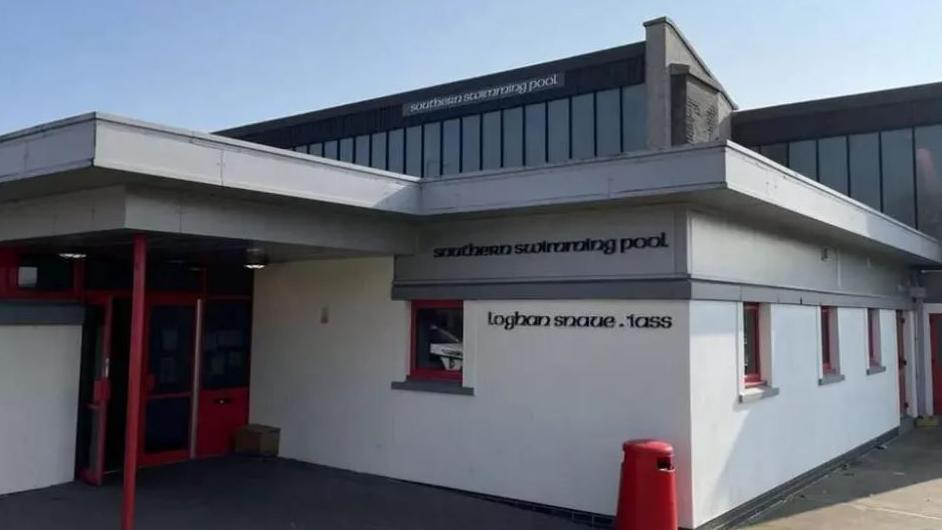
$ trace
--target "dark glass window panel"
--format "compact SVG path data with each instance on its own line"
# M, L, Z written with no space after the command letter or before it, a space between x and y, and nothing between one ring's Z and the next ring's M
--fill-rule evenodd
M849 155L850 191L852 197L878 210L881 210L880 159L880 142L878 133L849 135L848 143Z
M388 170L397 173L405 173L405 161L404 157L405 149L405 134L403 129L397 129L389 132L388 141Z
M475 115L461 118L461 172L466 173L470 171L479 171L481 168L481 116Z
M61 291L70 291L73 287L73 272L74 260L68 260L54 254L27 254L20 257L17 281L18 288L50 292Z
M334 140L324 142L324 151L323 156L330 159L337 160L339 157L339 148L338 141Z
M430 178L441 176L441 122L424 124L424 156L423 177Z
M352 163L354 160L354 138L345 138L340 140L339 153L340 151L339 158L342 161Z
M451 119L442 123L442 173L446 175L455 174L460 172L461 152L461 124L460 119Z
M917 183L918 213L918 229L937 238L942 238L942 125L915 128L915 156Z
M208 301L205 307L203 330L203 346L201 375L203 388L214 389L246 387L249 382L249 373L251 317L251 301Z
M207 269L207 289L210 295L233 295L250 296L252 293L254 276L253 271L242 266L213 266Z
M174 398L154 399L147 401L144 425L144 446L145 452L152 453L185 449L188 447L188 440L190 421L190 412L191 406L189 397L178 397Z
M758 304L744 303L743 323L744 337L744 375L759 374L759 349L757 332L758 332Z
M548 162L559 162L568 160L570 157L570 131L569 98L550 101L548 104L547 114L548 124Z
M595 136L594 101L593 93L572 97L572 158L577 159L583 159L595 157Z
M913 161L914 156L912 132L911 128L881 132L882 182L883 206L885 213L911 226L915 224L915 209Z
M448 345L456 345L461 349L463 338L463 310L459 308L424 308L415 310L415 367L420 369L433 370L445 370L444 356L433 353L433 351L440 351Z
M303 153L307 154L308 150L308 146L306 145L301 145L293 148L293 151Z
M803 140L801 141L791 142L788 147L788 167L806 177L816 180L818 180L817 167L817 144L815 140Z
M316 156L323 156L323 143L316 143L309 146L309 154Z
M370 139L369 135L360 135L355 138L355 153L354 162L357 164L367 166L370 164Z
M133 266L129 259L108 258L97 256L90 256L86 259L85 268L85 288L89 290L131 290L133 281Z
M502 139L503 146L502 159L502 167L518 167L523 165L523 111L522 106L503 110L502 124L503 128Z
M387 136L386 131L372 134L371 145L371 153L370 166L374 168L386 170Z
M845 136L818 139L818 161L819 181L824 184L836 190L846 194L848 190L848 163L847 140Z
M150 262L147 269L147 287L152 290L166 292L198 292L202 289L201 280L201 270L192 264L182 263Z
M406 173L413 176L418 177L422 176L422 126L413 126L406 129Z
M461 151L462 161L461 172L467 172L477 171L481 169L481 119L479 115L473 115L461 118L462 128L462 147Z
M608 156L618 154L621 150L621 141L620 130L621 126L620 89L603 90L596 93L596 128L597 156Z
M501 115L499 111L484 113L482 128L483 128L482 139L483 144L482 169L495 169L501 167Z
M773 144L761 146L758 151L764 156L782 165L787 165L788 159L788 145L783 143L778 144Z
M153 379L152 395L186 392L192 389L191 366L194 350L194 326L195 312L193 306L183 305L154 305L150 311L147 360L148 364L148 373Z
M622 150L626 152L646 149L647 129L646 84L640 84L622 88L622 139L623 143Z
M539 103L526 106L524 111L525 131L525 154L524 163L529 166L540 165L546 162L546 103Z

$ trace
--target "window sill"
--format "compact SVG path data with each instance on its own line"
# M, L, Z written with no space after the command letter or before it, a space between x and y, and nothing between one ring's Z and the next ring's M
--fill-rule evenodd
M822 386L837 383L844 381L845 377L844 375L836 373L832 373L830 374L826 374L821 378L818 381L819 386Z
M403 390L446 394L474 396L474 388L462 386L459 382L443 381L419 380L407 380L403 381L391 382L391 388L397 390Z
M885 372L886 371L886 367L881 365L872 365L867 369L866 374L869 375L873 375Z
M780 389L763 384L746 387L739 395L739 403L747 403L754 402L759 400L773 397L779 394L779 390Z

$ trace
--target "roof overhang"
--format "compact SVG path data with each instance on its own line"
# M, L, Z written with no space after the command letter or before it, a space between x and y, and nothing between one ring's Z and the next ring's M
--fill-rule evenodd
M101 114L88 114L0 136L0 242L114 230L143 230L208 237L231 238L387 254L410 253L416 241L410 227L428 217L494 215L537 209L569 209L590 206L682 203L727 214L746 221L888 255L913 264L942 263L942 250L935 239L733 143L720 142L537 167L468 174L425 180L213 135L165 127Z

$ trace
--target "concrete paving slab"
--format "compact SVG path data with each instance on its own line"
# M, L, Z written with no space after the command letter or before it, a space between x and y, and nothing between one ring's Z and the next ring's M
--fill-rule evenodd
M873 450L821 480L807 487L789 499L767 511L742 527L757 530L785 529L802 530L852 529L856 530L887 529L942 530L942 429L913 431L887 444L884 449Z

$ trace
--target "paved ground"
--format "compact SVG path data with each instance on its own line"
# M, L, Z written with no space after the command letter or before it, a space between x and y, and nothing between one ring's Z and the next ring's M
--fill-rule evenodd
M757 530L890 530L942 530L942 426L933 430L915 430L887 444L886 450L873 450L848 466L835 472L760 516L757 522L742 527Z
M539 529L544 530L586 530L586 526L563 519L439 489L284 460L231 457L193 462L141 471L139 478L138 530L314 530L465 530ZM116 479L100 489L76 483L0 497L0 530L118 530L121 486Z

